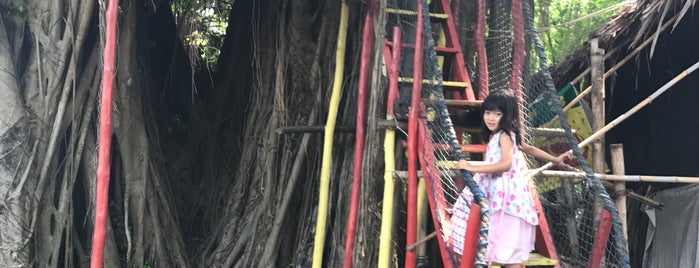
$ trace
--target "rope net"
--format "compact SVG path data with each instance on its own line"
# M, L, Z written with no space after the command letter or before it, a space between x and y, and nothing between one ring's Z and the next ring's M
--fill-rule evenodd
M480 207L480 227L477 233L475 267L487 266L485 257L488 231L488 202L469 172L455 170L455 160L482 160L482 154L462 150L462 145L483 143L479 133L482 117L481 109L470 109L447 106L445 99L466 99L464 91L444 81L453 81L457 77L453 57L439 49L448 43L449 35L441 14L451 10L458 34L457 39L462 51L471 84L466 90L472 90L479 100L494 90L510 88L519 96L524 128L522 132L524 141L554 155L573 149L575 158L566 163L588 174L586 179L557 178L536 176L534 181L561 267L584 267L596 263L603 267L630 267L616 207L599 180L593 177L589 163L592 147L579 148L577 144L592 133L586 116L589 112L585 103L578 104L564 113L561 106L575 98L576 90L570 85L557 91L549 73L543 48L533 25L533 13L528 1L520 1L513 6L512 1L494 0L451 1L450 8L441 8L439 0L427 1L423 0L424 40L423 80L419 124L419 158L428 196L433 223L442 255L441 262L446 267L460 267L462 259L463 247L468 247L457 234L463 234L465 227L453 220L455 210L472 208L461 204L455 205L463 191ZM406 120L412 87L413 59L417 20L417 0L402 1L392 0L388 4L386 31L387 40L398 43L391 39L394 25L402 31L402 51L399 78L399 98L395 106L397 120ZM602 211L607 211L612 223L608 236L599 236L598 228L605 218ZM530 170L546 164L529 158Z

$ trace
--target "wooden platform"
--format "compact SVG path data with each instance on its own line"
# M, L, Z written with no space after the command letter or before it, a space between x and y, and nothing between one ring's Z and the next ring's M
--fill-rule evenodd
M557 265L557 261L553 259L551 259L537 253L530 253L530 257L528 262L524 265L528 267L539 266L543 266L548 267ZM499 264L494 264L490 267L499 267L497 268L503 267Z

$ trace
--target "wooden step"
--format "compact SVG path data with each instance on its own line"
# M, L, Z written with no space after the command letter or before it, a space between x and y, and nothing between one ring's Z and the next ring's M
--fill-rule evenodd
M525 267L553 267L557 265L558 263L555 259L551 259L537 253L530 253L529 258L529 260L525 263ZM496 267L500 268L504 267L499 264L493 263L491 267L495 268Z
M481 100L462 100L450 99L446 99L445 101L447 106L451 107L462 108L480 108L482 105L483 101Z
M460 144L461 150L461 152L468 153L485 153L487 146L488 145L482 144L462 144L461 146ZM451 146L449 146L445 144L433 144L435 150L451 150Z
M487 146L486 144L462 144L460 145L461 149L461 152L467 153L485 153ZM446 151L451 150L451 146L450 146L446 144L434 144L432 145L435 150L441 150ZM407 141L403 140L402 139L402 143L404 147L407 147Z
M445 99L443 100L444 104L449 107L460 108L478 108L482 106L483 101L481 100L467 100L449 99ZM421 99L423 103L428 105L435 104L439 104L442 100Z
M403 15L415 16L417 15L417 11L398 9L390 8L386 8L386 12L390 14ZM444 21L450 17L446 14L442 13L429 13L431 20L436 21Z
M436 46L435 49L438 55L450 55L459 52L459 49L450 47ZM401 44L401 47L404 48L413 50L414 48L414 44L413 44L407 43L409 44ZM391 41L385 39L385 44L392 47L395 44Z
M468 88L470 86L467 82L455 81L442 81L442 85L444 89L447 89L456 90ZM398 80L399 83L413 83L413 78L405 77L399 77ZM437 80L433 80L423 79L423 84L428 84L433 85L438 83L438 81Z

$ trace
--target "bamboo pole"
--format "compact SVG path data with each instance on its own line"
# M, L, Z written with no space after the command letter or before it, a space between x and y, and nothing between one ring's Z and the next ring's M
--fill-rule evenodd
M423 245L431 239L437 236L437 232L435 231L434 231L433 232L417 241L415 244L412 244L407 246L407 249L412 250L419 246Z
M620 220L622 225L623 236L628 245L627 225L627 221L626 217L627 213L626 208L626 189L624 181L615 181L614 184L614 191L616 194L616 205L619 215ZM625 175L625 168L623 150L623 144L610 144L612 170L615 175Z
M648 97L633 107L628 111L621 115L587 138L578 144L579 147L587 146L590 142L595 140L626 119L651 102L689 74L695 71L699 66L699 61L676 76ZM535 175L553 166L553 163L550 162L537 169L532 173Z
M591 130L595 132L601 129L605 123L605 107L604 66L604 49L599 48L599 39L595 38L590 41L590 72L592 92L591 101L592 115ZM607 211L603 209L605 203L599 195L595 195L594 202L594 215L593 228L595 229L596 237L593 245L592 256L588 267L600 266L594 264L599 262L604 254L599 253L600 247L604 249L606 242L606 232L608 233L609 229L601 228L603 225L602 217L608 215ZM605 167L604 135L600 135L598 139L593 140L592 149L592 171L598 173L605 173Z
M699 184L699 177L673 176L638 175L624 175L606 174L594 173L593 176L598 179L610 181L639 182L679 183L690 183ZM535 175L543 177L579 178L586 178L586 173L582 172L570 171L548 170L544 170ZM397 179L407 179L407 171L393 171L392 176ZM454 176L459 175L458 170L441 170L442 174ZM418 174L423 174L422 170L418 170Z
M663 31L668 27L678 18L679 14L678 13L659 28L656 33L650 36L623 59L616 64L603 74L605 79L610 75L618 70L622 66L632 58L636 56L639 52L653 41L655 35ZM586 89L581 92L570 102L563 108L564 112L569 110L571 108L578 102L591 92L592 87L588 86ZM581 79L591 71L589 67L571 82L569 83L573 84ZM609 51L611 52L606 55L610 55L614 52Z
M324 137L323 152L320 179L318 207L314 241L312 265L313 268L318 268L322 267L323 253L325 240L329 198L332 155L334 132L340 100L341 91L344 74L344 64L349 8L347 2L343 0L341 7L340 20L335 54L336 60L333 84Z
M599 39L595 38L590 41L591 85L593 89L591 98L592 114L593 118L591 124L592 131L596 132L605 126L605 80L603 76L604 68L604 50L598 47ZM593 160L592 167L593 171L599 173L604 173L605 154L604 149L604 136L601 134L599 138L593 141L592 162Z
M593 176L598 179L602 180L632 182L648 182L671 183L692 183L699 184L699 177L670 176L639 175L626 175L606 174L594 173ZM587 173L581 172L563 171L551 170L545 170L540 173L541 176L550 177L577 178L585 178Z
M324 125L313 125L311 126L289 126L277 128L275 132L281 135L285 134L302 133L323 133L327 127ZM335 132L347 133L351 133L355 132L355 128L350 126L339 126L335 125Z
M391 242L394 213L393 212L394 205L395 183L393 178L393 174L395 170L395 157L394 153L395 147L395 130L387 127L384 142L384 160L385 164L384 181L384 185L381 220L381 226L379 246L378 268L386 268L390 267L391 251ZM398 79L399 67L401 56L401 29L398 27L393 27L393 40L394 44L390 64L388 71L389 84L387 102L387 121L393 120L394 113L393 111L394 103L398 95Z

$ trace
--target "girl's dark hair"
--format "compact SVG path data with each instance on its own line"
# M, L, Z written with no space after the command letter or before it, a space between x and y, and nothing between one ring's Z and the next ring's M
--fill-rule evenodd
M499 122L498 130L504 131L507 133L513 132L515 135L516 146L521 145L521 128L520 115L517 98L510 89L500 89L502 90L492 91L485 99L482 105L482 111L491 110L499 110L503 112L503 115ZM488 142L493 132L488 129L483 120L482 121L482 128L481 132L484 142Z

